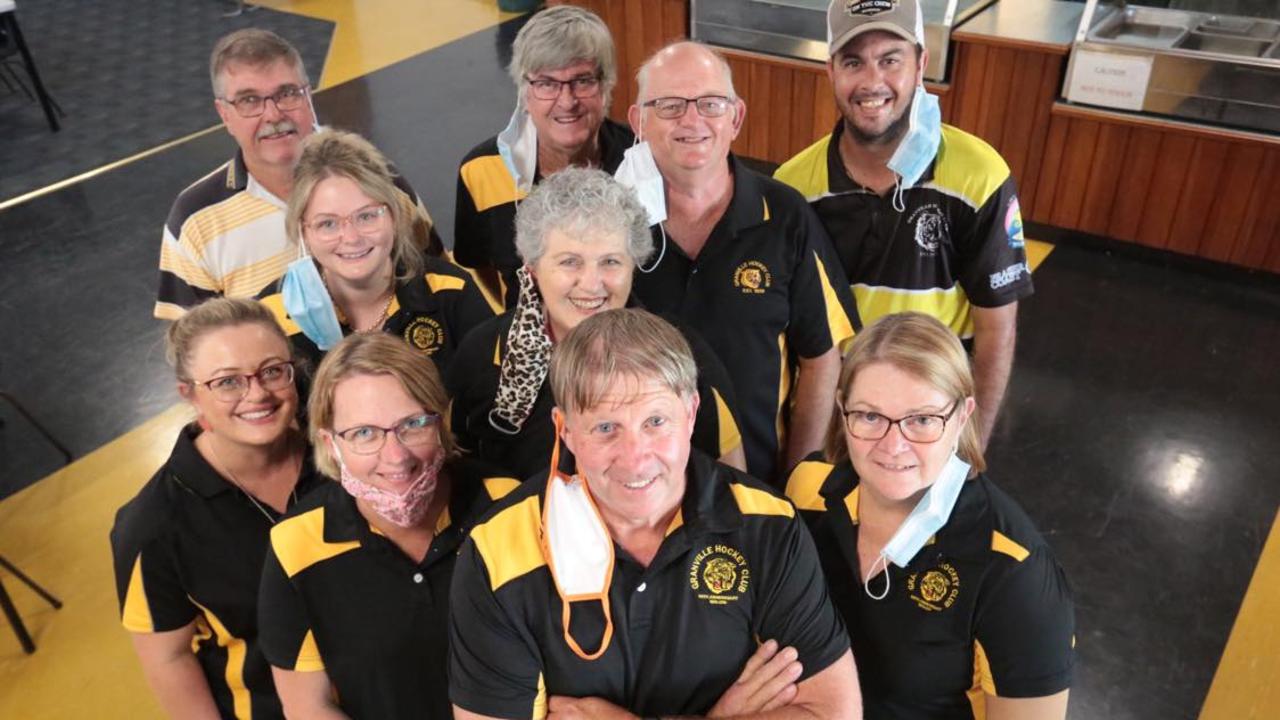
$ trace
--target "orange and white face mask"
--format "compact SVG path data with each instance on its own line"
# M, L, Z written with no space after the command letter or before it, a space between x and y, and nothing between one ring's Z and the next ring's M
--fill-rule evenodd
M603 655L610 643L613 632L609 595L615 558L612 539L584 478L580 476L567 477L559 471L559 458L561 419L556 416L556 437L551 460L551 467L543 509L540 545L562 603L562 621L565 641L578 657L591 662ZM600 602L604 613L605 627L598 649L591 653L585 652L570 633L571 605L584 602Z

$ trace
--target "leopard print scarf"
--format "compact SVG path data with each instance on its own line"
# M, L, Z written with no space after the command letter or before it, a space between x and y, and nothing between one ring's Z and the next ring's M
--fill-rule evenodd
M493 408L489 414L489 424L500 432L510 435L517 435L530 415L539 393L548 373L552 342L546 330L545 308L529 268L521 266L516 273L519 284L518 301L513 311L514 317L507 336L507 351L501 365L498 385Z

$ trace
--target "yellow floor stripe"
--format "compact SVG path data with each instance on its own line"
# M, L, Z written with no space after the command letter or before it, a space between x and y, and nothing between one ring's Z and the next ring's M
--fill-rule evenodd
M1278 512L1246 593L1200 716L1200 720L1260 720L1280 717L1280 640L1280 512Z
M179 404L96 451L0 503L0 553L63 601L63 609L55 611L17 580L0 570L3 580L38 648L34 655L26 656L6 624L0 622L0 717L29 720L40 718L162 718L162 714L145 682L126 632L120 626L110 555L108 535L117 508L132 497L169 455L178 429L191 416L188 407Z
M318 0L255 0L254 4L282 11L335 22L336 26L318 88L326 88L369 73L517 16L499 11L495 0Z
M1025 249L1029 268L1033 273L1053 250L1055 246L1046 242L1027 239Z

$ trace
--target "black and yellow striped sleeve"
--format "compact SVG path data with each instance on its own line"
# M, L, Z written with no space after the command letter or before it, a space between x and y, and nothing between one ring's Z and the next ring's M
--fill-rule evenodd
M799 251L794 277L791 283L791 317L787 332L788 346L802 358L818 357L834 347L842 348L861 326L853 294L838 256L825 229L814 211L797 196L801 206L795 211L800 215L797 226Z
M111 535L115 575L122 625L131 632L144 633L166 632L183 628L198 616L200 609L190 600L181 580L181 572L171 551L173 546L156 522L160 519L136 505L128 505L118 514Z
M696 418L692 442L693 446L714 458L720 458L741 447L743 442L738 419L737 395L733 383L725 366L711 346L694 330L677 321L676 326L688 341L698 368L698 389L700 402Z

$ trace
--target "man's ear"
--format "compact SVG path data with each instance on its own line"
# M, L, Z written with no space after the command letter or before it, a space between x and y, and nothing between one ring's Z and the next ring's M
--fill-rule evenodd
M923 77L923 73L929 62L929 53L928 48L922 45L919 58L919 66L917 70L916 85L922 85L924 81Z
M643 109L639 106L634 104L629 107L627 115L628 122L634 135L639 139L643 141L642 132L642 115Z
M234 108L219 99L215 98L213 102L215 110L218 114L224 126L229 132L230 114L235 112Z
M737 138L743 126L747 112L747 108L744 101L740 98L734 99L734 112L733 139Z
M568 425L567 416L559 406L553 406L552 411L553 426L557 434L557 439L561 442L573 453L575 441L571 430Z

